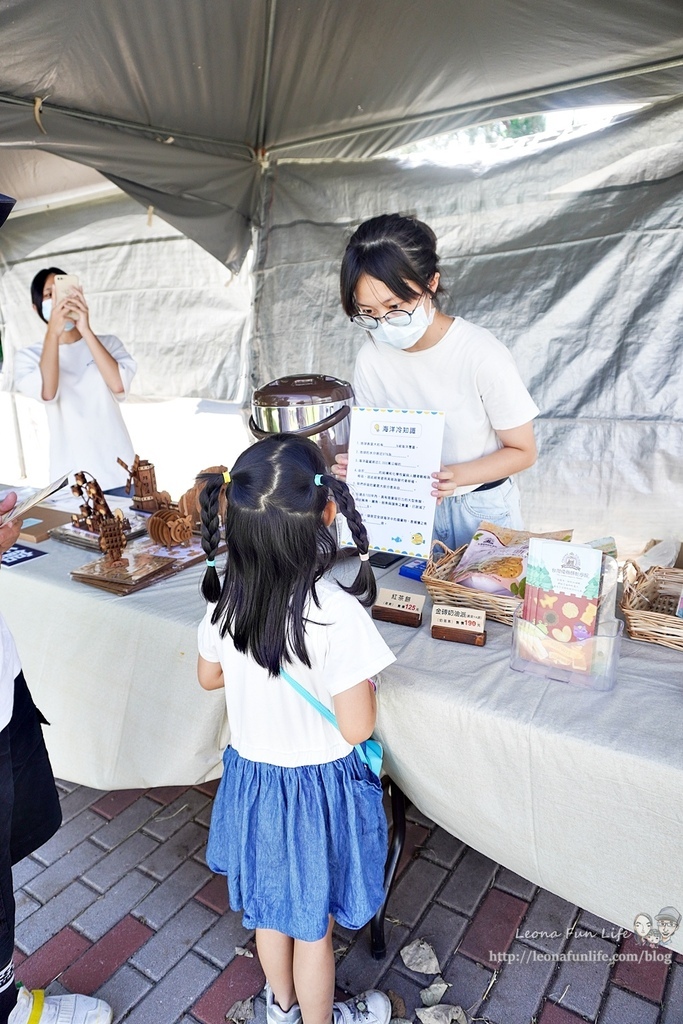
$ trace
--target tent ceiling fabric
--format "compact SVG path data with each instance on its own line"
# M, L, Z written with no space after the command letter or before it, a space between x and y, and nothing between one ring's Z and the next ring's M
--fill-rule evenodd
M90 168L64 160L54 155L35 149L29 151L8 149L0 152L0 179L8 188L12 196L19 202L46 200L49 196L70 191L92 188L100 183L107 184L99 173Z
M122 0L96 5L89 0L0 0L0 36L4 44L0 75L0 147L36 147L95 168L141 202L154 205L160 214L234 269L240 265L260 216L261 174L266 158L365 158L410 141L483 120L560 106L673 96L683 92L683 6L679 0L519 0L394 0L369 4L358 0L192 0ZM34 99L43 100L39 119L34 118Z

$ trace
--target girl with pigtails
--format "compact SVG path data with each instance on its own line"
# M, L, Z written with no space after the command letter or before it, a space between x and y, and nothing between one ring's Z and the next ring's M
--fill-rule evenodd
M243 911L244 928L255 929L258 952L267 981L267 1024L388 1024L392 1012L387 996L369 991L346 1002L334 1002L333 923L356 931L372 917L382 904L387 835L380 782L354 748L372 735L376 713L374 676L395 659L361 605L374 602L377 587L368 559L368 536L345 483L328 474L321 452L312 442L288 433L264 438L241 454L229 474L205 475L202 493L202 540L208 563L202 589L209 606L199 629L198 677L205 690L224 687L232 740L223 757L224 771L214 804L207 853L209 868L227 876L231 908ZM336 559L337 543L330 529L338 509L345 515L361 557L356 579L347 587L325 578ZM221 582L215 557L223 535L228 550ZM301 688L337 717L334 725L300 693ZM218 515L225 496L224 532Z

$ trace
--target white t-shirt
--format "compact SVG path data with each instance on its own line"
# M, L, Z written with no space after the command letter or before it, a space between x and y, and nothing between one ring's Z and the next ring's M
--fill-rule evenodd
M124 392L115 396L104 381L85 340L59 345L59 384L55 399L45 402L50 438L50 479L55 479L61 475L83 470L95 477L103 489L119 486L126 483L127 473L117 463L118 456L130 466L135 453L121 413L120 404L126 397L137 366L116 336L101 335L99 341L118 363ZM39 364L43 349L42 344L19 350L15 357L15 384L17 391L42 402L42 379Z
M468 462L492 453L503 446L495 431L512 429L528 422L538 415L539 410L526 389L509 350L486 329L456 317L447 332L434 347L413 352L396 349L389 344L367 340L358 353L353 382L356 405L370 407L439 410L445 412L445 429L441 461L446 465ZM478 485L474 484L457 487L454 494L466 494ZM434 471L440 469L436 455Z
M287 767L325 763L347 756L353 749L336 729L282 677L272 677L248 655L237 652L229 635L221 639L218 627L209 622L214 608L210 605L198 631L199 653L207 661L221 664L225 680L225 694L231 733L231 744L245 759ZM332 698L380 671L395 660L371 619L356 599L329 581L322 580L316 585L321 608L311 602L306 630L306 646L311 662L310 669L297 660L285 666L285 670L325 706L334 712Z
M21 669L18 653L12 636L2 615L0 615L0 731L8 725L12 715L14 692L14 681Z

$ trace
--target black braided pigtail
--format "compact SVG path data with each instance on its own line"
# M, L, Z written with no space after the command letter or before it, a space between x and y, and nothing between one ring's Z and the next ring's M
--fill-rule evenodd
M207 567L202 582L201 591L206 601L210 603L216 603L220 597L221 587L219 578L215 566L215 556L220 544L220 531L219 498L224 483L223 476L218 474L205 474L196 479L206 481L199 495L201 518L201 537L202 547L207 557Z
M356 546L361 556L368 554L369 544L367 532L350 491L346 483L329 474L323 474L322 483L330 489L338 507L346 519ZM361 558L359 570L355 580L350 586L342 588L359 599L361 603L367 606L374 604L377 594L377 588L375 576L367 558Z

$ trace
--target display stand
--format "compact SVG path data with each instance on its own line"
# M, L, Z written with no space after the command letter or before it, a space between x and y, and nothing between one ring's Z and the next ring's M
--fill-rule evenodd
M514 615L510 667L517 671L526 672L559 681L597 690L610 690L614 685L623 625L622 620L608 619L599 624L594 635L584 640L575 640L568 643L559 641L545 633L536 625L523 619L519 608Z

